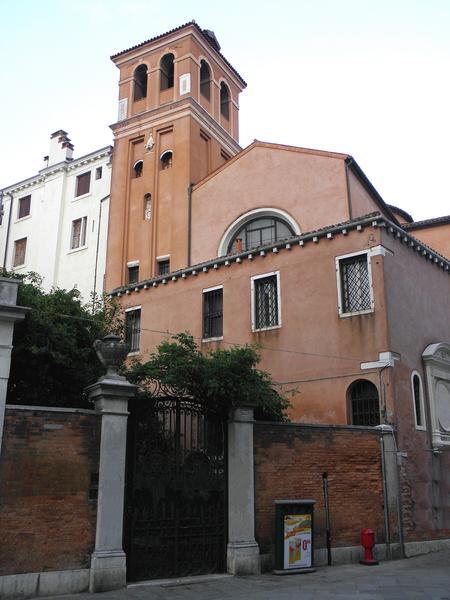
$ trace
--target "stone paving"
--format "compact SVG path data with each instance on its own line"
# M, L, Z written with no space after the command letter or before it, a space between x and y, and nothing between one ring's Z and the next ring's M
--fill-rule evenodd
M332 567L321 567L314 573L284 576L277 576L270 574L247 577L217 576L193 578L155 583L150 585L134 584L123 590L98 594L94 598L98 600L276 600L326 600L330 599L387 600L450 600L450 550L402 560L381 563L377 566L348 565ZM89 594L78 594L60 597L61 600L92 600L93 596Z

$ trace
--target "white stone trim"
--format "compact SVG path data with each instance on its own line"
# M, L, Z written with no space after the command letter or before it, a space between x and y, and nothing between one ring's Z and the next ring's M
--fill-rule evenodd
M274 271L250 277L251 279L251 324L252 332L266 331L281 328L282 326L281 297L280 271ZM256 328L255 301L255 287L254 282L259 279L269 277L273 277L271 276L276 276L277 294L277 304L278 320L278 324L273 326L260 328Z
M132 267L139 266L139 260L135 260L127 262L127 266L128 268Z
M420 374L417 370L413 370L410 377L411 393L413 405L413 410L415 426L416 430L426 431L426 420L424 400L424 394L422 378ZM419 378L419 390L420 396L419 400L421 415L422 425L417 425L417 419L414 388L413 381L415 375Z
M270 207L253 209L242 215L231 224L225 232L220 242L217 256L224 256L227 254L228 246L234 236L237 232L246 222L258 217L277 217L287 222L293 230L295 235L300 235L301 231L295 220L285 211L281 209Z
M428 345L422 355L425 366L426 379L429 404L430 422L432 434L432 446L435 451L439 451L443 449L450 449L450 343L436 343Z
M136 306L125 308L124 312L131 312L137 310L141 310L141 305L138 305Z
M377 361L363 362L360 365L361 370L367 370L380 368L391 367L395 367L395 361L400 359L400 354L392 352L380 352L379 357Z
M374 298L371 263L371 255L369 250L363 250L335 257L336 267L337 297L338 301L338 313L340 318L343 318L372 313L374 312ZM370 309L362 310L360 311L344 312L342 307L343 305L341 281L341 275L340 262L345 259L360 256L365 254L367 258L369 284L370 304Z

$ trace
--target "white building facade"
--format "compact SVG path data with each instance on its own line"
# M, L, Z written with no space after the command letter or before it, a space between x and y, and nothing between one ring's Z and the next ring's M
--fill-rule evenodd
M108 226L112 147L108 146L76 159L73 158L73 146L65 131L59 130L51 135L49 155L44 158L45 166L37 175L0 190L3 208L0 229L0 258L3 269L19 273L37 272L43 279L43 287L47 290L56 287L70 290L74 288L78 289L84 301L89 303L93 293L99 295L103 293Z

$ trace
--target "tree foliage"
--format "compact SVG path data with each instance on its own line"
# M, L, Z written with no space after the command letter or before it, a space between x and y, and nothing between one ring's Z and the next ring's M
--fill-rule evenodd
M286 420L285 412L290 402L276 390L269 374L257 368L261 358L254 346L238 346L227 349L216 349L204 354L198 348L192 336L185 333L180 333L162 342L146 363L134 361L125 374L131 382L139 385L144 396L154 394L155 390L164 394L169 393L175 396L192 398L213 410L227 416L230 409L242 404L253 405L255 409L255 418L262 420L278 421Z
M109 302L95 304L96 308L94 313L83 305L77 290L53 289L47 293L43 291L40 278L34 274L28 274L19 287L17 304L31 309L24 320L15 325L11 366L8 390L8 403L15 404L76 407L89 407L88 401L84 393L84 388L104 373L104 369L98 360L92 345L95 339L103 337L106 333L120 326L119 308Z

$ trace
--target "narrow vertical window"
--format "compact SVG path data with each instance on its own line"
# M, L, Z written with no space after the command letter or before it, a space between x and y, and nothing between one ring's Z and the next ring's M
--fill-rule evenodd
M220 108L222 117L228 120L229 118L229 114L230 94L229 89L227 85L222 81L220 88Z
M127 310L125 314L125 340L129 347L131 352L138 352L140 348L140 341L141 319L141 308L135 309Z
M157 261L158 271L158 275L164 275L170 273L170 260L171 259L167 258L165 259L161 259Z
M160 63L160 87L161 91L167 89L174 87L174 54L170 53L163 56Z
M89 193L90 189L91 171L78 175L76 179L76 183L75 198L83 195Z
M30 215L31 199L31 195L30 195L20 198L19 197L18 206L18 219L20 219Z
M339 259L338 258L339 292L340 304L339 308L341 314L355 313L369 311L373 308L369 271L368 257L366 253Z
M414 407L415 425L417 429L425 430L425 426L424 405L423 401L422 384L421 378L417 372L413 372L411 380L412 387L412 391Z
M146 65L139 65L134 72L134 89L133 98L135 102L146 97L147 95L147 81L148 71Z
M279 278L278 272L252 278L252 327L254 331L279 327L281 324L280 301Z
M143 170L143 160L139 160L134 164L133 169L133 176L134 178L138 178L142 176Z
M128 266L128 284L132 284L140 282L139 281L139 265Z
M14 250L13 267L17 267L21 266L25 264L25 260L27 243L27 238L21 238L23 239L16 240L14 244Z
M205 60L201 60L200 67L200 92L203 97L209 101L210 99L211 76L211 72L209 67Z
M70 247L72 250L77 248L84 247L86 244L87 217L83 217L72 221L71 242Z
M163 152L160 158L160 162L161 170L163 170L170 169L172 166L173 154L171 150L166 150L168 151Z
M223 335L223 287L215 288L203 291L203 339L208 339L222 337Z
M95 179L98 180L102 178L102 167L100 166L101 167L97 167L95 173Z

